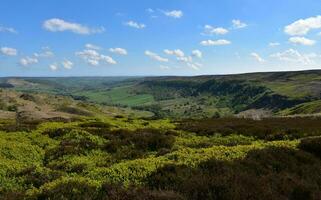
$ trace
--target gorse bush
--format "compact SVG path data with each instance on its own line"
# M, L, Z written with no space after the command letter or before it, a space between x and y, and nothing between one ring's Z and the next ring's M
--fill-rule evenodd
M72 130L61 138L61 140L60 144L56 147L52 149L47 150L45 156L45 161L49 161L55 159L56 159L65 155L80 155L84 154L88 151L90 150L99 148L99 138L86 132L87 131L76 130Z

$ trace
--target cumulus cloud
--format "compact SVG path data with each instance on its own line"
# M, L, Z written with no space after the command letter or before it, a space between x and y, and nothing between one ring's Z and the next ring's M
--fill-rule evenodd
M10 27L6 27L0 26L0 32L4 32L17 34L18 33L15 29Z
M99 46L88 43L85 45L85 48L90 49L96 50L100 50L102 48L100 47Z
M78 34L89 35L87 34L101 33L105 31L105 29L104 27L96 28L90 28L84 25L78 24L79 23L68 22L61 19L56 18L52 18L45 21L44 20L43 27L44 29L53 32L58 32L69 31Z
M129 21L125 23L123 23L127 26L138 29L142 29L146 27L146 25L145 24L136 22L131 20L132 21Z
M113 53L115 53L121 55L127 55L128 53L126 49L120 48L110 48L109 51Z
M16 49L8 47L1 47L0 51L3 55L12 56L16 56L18 52Z
M223 35L228 33L229 31L227 29L220 27L214 27L210 25L206 25L204 26L204 30L203 34L206 35Z
M154 60L156 60L160 62L166 62L170 61L166 58L164 58L153 52L146 50L145 53L145 55L149 57Z
M308 39L304 37L292 37L289 39L289 43L290 42L294 44L298 44L301 45L310 46L314 45L316 42L316 41L309 39Z
M85 50L78 52L74 53L77 54L75 55L80 57L84 60L89 64L95 66L99 65L101 61L102 62L105 62L109 64L116 64L118 63L109 56L103 55L99 53L95 50L89 49L85 49Z
M289 25L288 25L284 28L284 32L287 34L292 36L297 35L306 35L309 31L313 29L317 29L321 28L321 16L315 16L317 17L312 17L298 20Z
M194 50L193 49L192 54L193 57L202 58L203 55L201 51L199 50Z
M180 10L174 10L170 11L163 11L164 14L169 17L176 18L178 19L179 18L183 17L183 12Z
M303 54L298 51L294 49L289 49L283 52L280 52L270 55L271 56L269 57L276 58L281 61L290 62L297 64L301 64L306 65L313 64L315 63L314 59L320 56L314 53L307 54Z
M24 57L26 58L21 58L19 62L20 64L20 65L24 66L28 66L29 65L38 63L38 59L36 58L28 57Z
M73 63L72 62L68 60L65 60L61 63L62 65L65 69L72 69L73 65Z
M272 42L268 44L270 45L268 46L272 47L279 46L281 44L277 42Z
M179 49L173 50L171 50L165 49L164 52L165 53L169 55L173 55L177 57L184 57L184 55L185 55L183 51Z
M227 45L231 44L231 42L227 40L223 39L218 39L220 40L206 40L201 42L200 44L203 46L218 46Z
M238 19L234 19L233 21L232 19L232 24L234 29L239 29L244 28L248 26L247 24Z
M265 61L258 53L253 52L250 54L257 62L261 63L264 63Z
M53 71L54 71L58 70L58 66L55 62L54 64L49 65L49 68Z

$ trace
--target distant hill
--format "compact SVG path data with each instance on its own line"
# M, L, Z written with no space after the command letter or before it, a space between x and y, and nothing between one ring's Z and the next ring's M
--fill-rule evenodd
M280 72L254 73L230 75L212 75L189 77L180 77L176 76L162 77L87 77L53 78L4 78L0 79L0 87L11 89L24 92L38 92L65 95L80 100L107 105L126 107L130 107L141 110L145 110L153 112L157 117L191 118L216 117L230 115L244 116L241 114L252 115L308 115L320 113L321 99L321 70L312 70L310 71Z

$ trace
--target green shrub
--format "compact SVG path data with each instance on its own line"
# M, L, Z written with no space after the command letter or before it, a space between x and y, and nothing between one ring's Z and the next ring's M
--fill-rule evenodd
M60 143L57 147L47 150L45 154L45 161L48 162L48 161L56 159L65 155L80 155L84 154L90 150L96 149L99 148L100 144L99 145L101 139L96 136L92 135L85 131L73 130L72 131L63 136Z
M24 181L22 182L27 186L25 187L30 187L32 186L38 188L43 185L59 178L63 176L65 174L64 173L59 171L55 171L45 168L34 167L30 167L25 169L24 169L15 176L17 176L23 178Z
M62 178L46 184L41 187L39 191L34 194L31 194L32 198L39 199L64 200L86 200L95 199L95 198L98 194L100 185L98 182L83 178Z

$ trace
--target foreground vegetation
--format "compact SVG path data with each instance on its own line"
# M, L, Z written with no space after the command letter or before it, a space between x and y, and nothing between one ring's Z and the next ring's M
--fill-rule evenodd
M261 121L242 119L229 119L187 120L179 121L132 119L116 116L103 118L85 117L73 122L44 122L18 132L8 128L15 122L2 120L0 128L0 199L7 199L319 199L321 192L321 118L300 118L268 119Z

